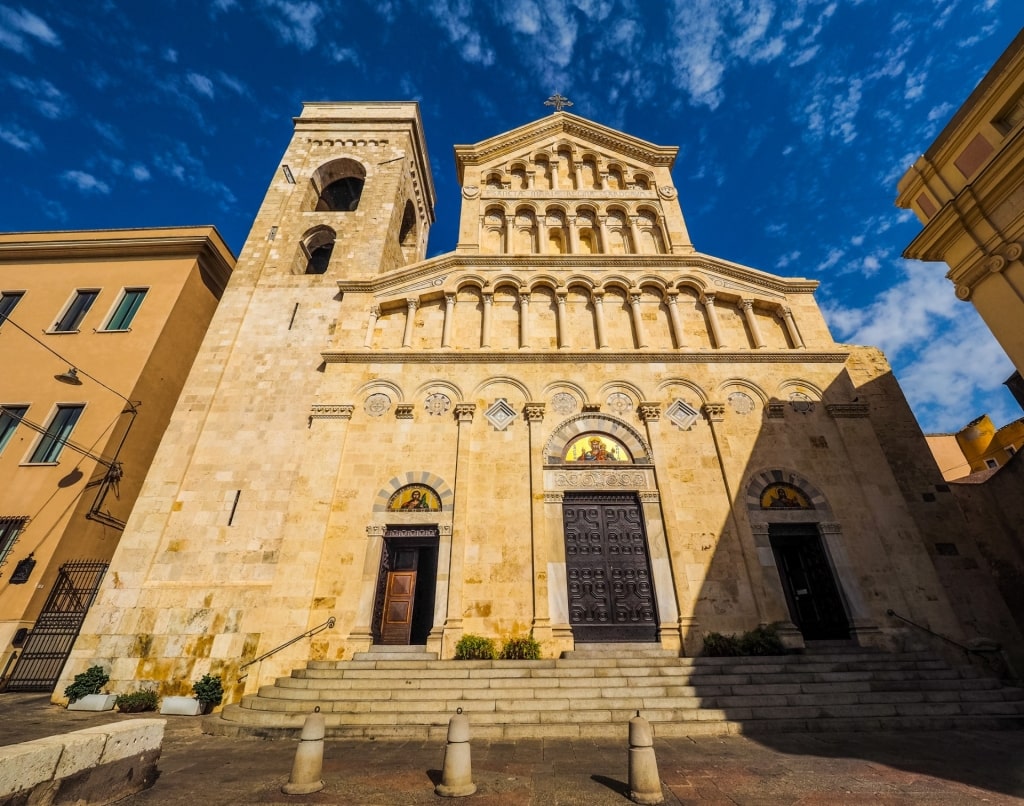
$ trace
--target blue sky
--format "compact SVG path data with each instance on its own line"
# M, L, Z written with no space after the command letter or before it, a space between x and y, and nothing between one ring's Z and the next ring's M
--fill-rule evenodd
M1001 425L1022 413L1001 385L1013 368L968 304L956 300L942 265L903 261L899 254L920 229L914 216L893 207L896 181L932 140L1024 23L1024 3L1012 0L296 0L33 0L28 4L0 2L0 154L5 157L0 189L0 228L4 231L215 224L237 254L304 100L419 100L439 199L429 255L454 248L459 204L451 146L478 141L550 113L542 102L557 89L575 102L572 112L659 144L680 146L674 177L692 238L698 250L774 273L821 280L818 297L837 339L883 347L925 431L954 431L984 411Z

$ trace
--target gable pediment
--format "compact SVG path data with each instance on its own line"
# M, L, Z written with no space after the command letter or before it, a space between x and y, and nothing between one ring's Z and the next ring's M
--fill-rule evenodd
M676 147L659 146L566 112L557 112L549 116L472 145L456 145L455 152L459 183L463 184L465 169L470 166L483 170L488 168L505 166L517 160L528 162L541 151L556 154L560 148L570 149L576 157L590 153L607 162L617 161L632 169L671 168L678 152Z

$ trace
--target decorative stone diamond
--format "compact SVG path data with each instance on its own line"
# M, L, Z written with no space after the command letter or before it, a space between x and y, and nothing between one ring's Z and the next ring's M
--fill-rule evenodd
M367 398L364 404L364 410L368 415L376 417L384 415L391 408L391 400L385 393L375 393Z
M633 401L628 395L618 392L610 395L607 399L606 404L609 409L621 417L633 408Z
M447 412L451 406L451 401L446 395L439 393L434 393L427 397L425 403L425 407L428 413L433 416L440 416Z
M578 402L574 396L565 392L559 392L552 397L551 406L553 411L563 416L575 413L578 407Z
M488 420L497 430L502 431L506 429L514 420L518 413L504 398L498 398L483 414Z
M683 430L690 430L698 418L698 412L681 399L676 398L670 405L666 411L665 416L678 427Z
M737 391L729 395L727 399L731 407L737 414L744 415L750 414L754 410L755 406L753 399L745 393Z

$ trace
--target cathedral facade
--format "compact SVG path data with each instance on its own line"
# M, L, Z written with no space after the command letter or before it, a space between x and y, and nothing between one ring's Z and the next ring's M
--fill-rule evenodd
M835 343L814 300L815 280L781 277L695 251L670 174L678 149L658 146L562 111L482 142L454 149L463 204L456 250L424 260L435 198L418 109L413 103L306 104L266 195L64 678L98 662L111 669L112 686L153 679L169 694L209 670L248 691L310 658L339 659L378 645L419 645L448 659L465 633L499 638L532 633L548 657L584 644L646 644L697 655L706 632L739 632L774 623L790 648L822 640L902 649L926 639L888 611L952 638L995 629L1006 608L952 592L934 546L958 542L962 519L880 351ZM303 632L325 629L240 672L247 663Z

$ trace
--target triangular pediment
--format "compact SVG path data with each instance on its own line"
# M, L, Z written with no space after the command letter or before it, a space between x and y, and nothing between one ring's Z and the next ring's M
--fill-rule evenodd
M573 148L593 151L606 160L619 160L634 168L671 168L678 152L678 147L659 146L641 139L566 112L558 112L475 144L454 146L459 182L463 184L465 169L470 166L481 168L500 165L515 159L527 159L539 149L550 150L564 144Z

